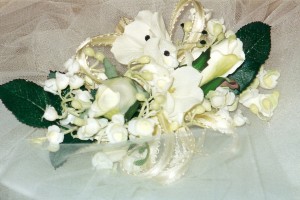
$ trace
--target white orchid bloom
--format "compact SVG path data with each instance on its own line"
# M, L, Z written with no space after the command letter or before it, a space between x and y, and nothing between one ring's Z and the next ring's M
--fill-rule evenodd
M201 86L218 77L226 77L236 71L237 68L243 63L245 59L245 55L243 51L243 46L242 42L238 39L231 38L227 38L222 41L211 47L211 51L210 58L208 61L208 65L202 72L203 78L200 85Z
M278 82L277 83L278 78L279 80L280 74L277 70L265 70L263 66L262 66L260 71L257 77L259 79L260 85L262 88L267 89L274 89L276 86Z
M199 88L199 84L202 78L201 74L194 68L187 66L189 67L183 67L176 70L171 74L174 80L172 85L166 95L166 101L163 107L166 115L169 120L178 122L180 124L182 123L184 114L193 107L198 104L202 103L204 96L203 91Z
M106 128L105 132L110 143L117 143L127 141L128 137L128 132L124 125L125 120L124 120L124 116L118 115L117 116L113 116L112 119L111 124L110 122ZM123 119L120 118L122 118L123 116Z
M96 98L91 107L89 113L89 117L97 117L105 115L106 117L111 118L115 114L122 113L120 114L125 114L130 107L135 103L136 99L136 94L139 92L137 87L134 82L130 79L126 77L120 77L116 78L110 79L104 81L102 85L100 85L98 89L96 94Z
M153 13L149 11L140 11L134 21L125 27L124 34L116 39L113 45L111 50L115 57L119 62L123 64L128 65L132 60L137 59L143 56L148 56L158 64L164 66L168 67L173 68L178 66L177 55L177 51L176 47L172 44L161 15L157 13L158 12Z
M64 138L64 134L63 134L58 126L54 125L48 127L47 135L46 136L49 142L48 150L54 152L59 150L59 144L63 142Z
M129 133L130 133L135 136L142 137L152 136L152 135L154 131L155 125L155 121L151 119L145 118L138 118L136 119L132 119L128 124L128 129Z
M56 82L56 79L54 78L50 79L49 79L45 81L43 89L46 91L56 95L57 93L58 95L58 90Z
M49 121L54 121L58 119L59 117L58 113L57 112L53 106L47 105L47 106L44 113L43 118L44 118Z

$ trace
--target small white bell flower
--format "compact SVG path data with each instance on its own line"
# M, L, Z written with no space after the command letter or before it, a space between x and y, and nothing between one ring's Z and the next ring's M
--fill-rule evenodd
M46 91L56 95L58 92L57 84L56 83L56 79L52 78L53 79L49 79L45 81L43 89Z
M128 126L128 130L131 134L136 136L143 137L152 136L152 135L154 131L155 126L155 122L151 119L141 118L136 118L138 119L134 119L130 121L129 120Z
M48 150L54 152L58 150L59 150L59 144L63 142L64 138L64 134L62 133L61 132L59 127L55 125L53 125L48 127L48 131L46 136L49 142Z
M71 89L78 89L84 85L84 79L76 75L75 75L71 77L70 78L69 84Z
M80 66L78 62L73 58L68 59L65 63L64 66L67 70L68 71L67 74L70 75L74 75L74 74L79 72L80 70Z
M48 105L46 108L45 112L44 113L43 118L44 118L49 121L54 121L58 119L59 117L58 113L57 112L53 106Z
M66 89L69 84L69 82L70 78L65 74L64 74L57 72L56 73L56 81L57 89L60 91Z

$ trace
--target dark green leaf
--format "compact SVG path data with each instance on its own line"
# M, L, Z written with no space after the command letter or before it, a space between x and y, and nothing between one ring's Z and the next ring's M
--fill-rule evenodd
M42 118L45 109L47 105L51 105L55 107L55 108L60 114L61 108L60 104L61 100L58 96L52 94L44 91L42 87L32 82L21 79L17 79L7 83L0 86L0 97L6 108L10 110L20 122L33 127L42 128L46 128L51 125L55 124L55 122L50 122Z
M106 58L104 58L103 63L105 71L106 76L110 79L113 78L117 77L119 76L115 66Z
M247 61L242 64L242 70L238 70L231 76L229 76L230 79L234 79L239 85L239 89L236 89L232 91L236 94L239 94L247 88L252 82L256 77L257 73L259 70L261 65L257 63L254 61Z
M202 86L201 88L203 91L205 96L206 95L207 95L209 91L214 90L226 80L227 79L220 77L218 77L216 78Z
M71 155L72 155L78 150L83 147L83 144L87 144L92 143L94 142L90 140L82 140L75 138L72 137L71 134L66 134L63 142L60 146L60 149L56 152L50 152L49 155L52 166L56 169L64 164ZM79 145L74 145L74 144L78 144Z
M128 110L125 114L124 117L126 121L128 121L132 119L137 113L138 115L138 110L141 104L139 101L136 101Z
M236 81L240 88L233 91L238 94L245 90L252 82L255 78L258 73L261 66L268 58L271 48L271 27L268 25L261 22L253 22L243 27L237 32L237 36L243 43L243 48L246 57L245 61L233 74L228 76L231 79Z
M268 59L271 48L271 27L268 25L261 22L254 22L244 26L240 29L239 30L236 35L243 43L243 48L246 56L246 60L256 61L258 64L262 64Z
M210 48L208 49L200 55L197 59L192 62L192 66L196 69L201 72L202 71L208 66L208 63L207 63L210 58L210 51L211 49Z

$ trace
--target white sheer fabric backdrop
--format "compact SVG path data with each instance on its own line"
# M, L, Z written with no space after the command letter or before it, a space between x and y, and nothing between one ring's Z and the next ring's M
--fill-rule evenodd
M184 178L173 185L163 186L153 181L107 172L93 170L91 164L91 153L77 153L62 167L55 170L51 166L47 152L29 143L27 139L44 134L44 130L37 130L20 124L4 106L0 104L0 173L0 199L160 199L227 199L265 199L270 200L299 199L300 191L300 117L300 91L298 87L300 71L300 35L300 0L202 0L203 6L214 10L214 17L219 18L223 16L228 27L236 31L239 27L253 21L262 21L272 25L272 53L265 67L278 69L281 73L278 89L281 93L280 103L273 118L269 123L263 122L249 114L251 125L237 130L239 137L238 144L231 137L208 133L202 151L198 152ZM0 84L16 78L25 78L40 83L44 82L49 70L62 70L63 63L74 54L76 47L87 37L113 32L116 24L122 16L133 18L139 10L147 9L163 13L167 25L177 0L50 0L45 1L15 0L0 0ZM203 138L200 130L194 131L199 139ZM234 153L232 148L239 149Z

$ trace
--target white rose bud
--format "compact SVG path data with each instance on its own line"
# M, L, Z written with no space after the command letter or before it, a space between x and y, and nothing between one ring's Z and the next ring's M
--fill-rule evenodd
M89 114L90 117L96 117L103 116L110 118L115 114L125 114L130 107L135 103L136 99L136 93L140 92L135 84L131 79L124 77L115 78L106 80L99 87L96 94L96 98L91 107Z
M58 113L57 112L54 107L48 105L46 108L45 112L44 113L43 118L44 118L49 121L54 121L58 119L59 117Z

